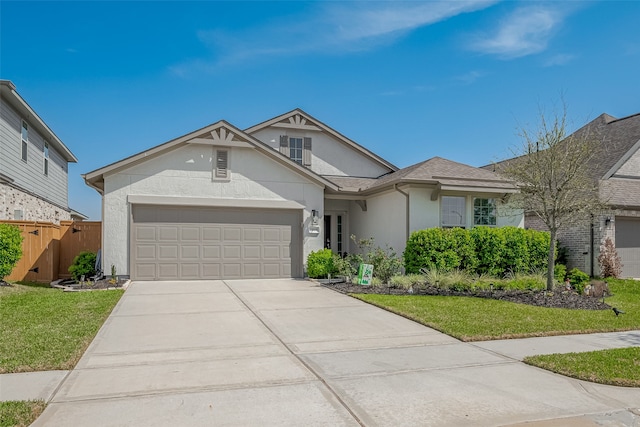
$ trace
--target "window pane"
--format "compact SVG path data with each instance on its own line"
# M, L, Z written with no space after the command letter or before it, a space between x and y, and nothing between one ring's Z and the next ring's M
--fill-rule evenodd
M442 226L450 226L465 227L466 223L465 216L465 197L457 196L442 196L441 206Z
M28 146L26 141L23 140L22 143L22 160L27 161Z
M28 141L28 127L27 123L23 121L22 124L22 131L21 136L23 141Z
M474 225L496 225L496 206L495 199L491 198L474 198Z
M302 163L303 147L303 138L289 138L290 146L290 158L298 163Z

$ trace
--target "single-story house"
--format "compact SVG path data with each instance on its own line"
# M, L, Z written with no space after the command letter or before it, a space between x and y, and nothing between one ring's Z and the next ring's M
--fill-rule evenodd
M303 277L309 252L328 247L338 253L356 251L350 235L360 238L374 238L377 246L391 245L399 254L403 251L410 232L430 227L470 227L477 225L501 226L505 225L524 226L524 213L500 209L504 197L517 190L512 183L490 171L435 157L402 170L303 111L296 109L241 131L227 121L220 121L84 175L85 182L102 195L103 229L103 266L107 272L113 264L119 273L141 280Z

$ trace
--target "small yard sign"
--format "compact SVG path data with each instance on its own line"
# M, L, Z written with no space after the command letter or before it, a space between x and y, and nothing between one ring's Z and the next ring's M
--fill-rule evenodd
M369 264L360 264L358 274L358 283L361 285L371 285L373 272L373 265Z

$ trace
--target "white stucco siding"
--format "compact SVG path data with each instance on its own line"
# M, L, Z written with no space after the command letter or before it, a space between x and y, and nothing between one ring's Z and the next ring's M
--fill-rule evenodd
M368 156L327 134L319 131L307 131L279 128L265 128L251 135L274 148L274 150L279 150L280 135L286 135L292 137L310 137L312 141L312 154L311 169L321 175L332 175L366 177L377 177L389 172L390 170Z
M440 227L440 203L439 199L432 201L431 198L432 189L424 188L411 188L406 191L410 194L410 232L429 228Z
M357 239L361 239L374 238L376 246L384 248L387 244L395 249L398 255L401 255L406 245L406 198L398 192L390 192L374 197L366 199L367 205L367 210L363 211L355 202L350 202L350 214L349 219L350 233L355 235ZM351 251L357 249L351 245Z
M213 147L193 144L179 148L160 156L104 177L103 219L104 265L114 264L119 272L129 275L129 254L130 212L129 195L166 196L179 198L228 199L264 201L266 206L271 201L294 201L304 206L303 219L305 225L303 251L303 261L310 251L322 248L322 237L307 232L312 209L323 211L324 191L322 187L254 150L243 148L229 149L229 162L230 178L226 180L214 179L212 169Z
M615 172L615 175L620 175L633 176L640 177L640 148Z

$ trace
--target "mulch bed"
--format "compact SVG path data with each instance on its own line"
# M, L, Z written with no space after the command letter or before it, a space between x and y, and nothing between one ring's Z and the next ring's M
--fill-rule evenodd
M558 289L553 292L521 290L468 291L456 291L448 289L444 289L431 285L423 286L411 293L406 289L384 286L365 286L342 282L322 285L342 293L382 294L399 295L427 295L460 296L486 298L544 307L590 310L610 310L612 307L603 302L603 298L598 298L580 295L575 292Z
M83 291L94 290L115 289L122 288L127 280L125 279L117 279L115 282L106 277L96 281L91 280L81 283L71 279L62 280L54 285L52 283L52 287L60 288L66 291Z

